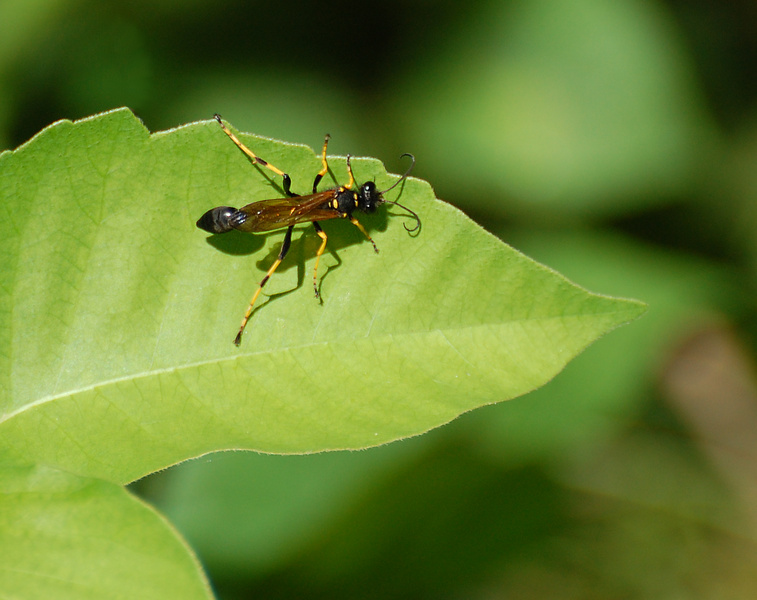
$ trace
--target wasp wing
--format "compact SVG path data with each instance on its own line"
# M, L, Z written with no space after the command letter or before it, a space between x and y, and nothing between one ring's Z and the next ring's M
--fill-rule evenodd
M243 207L238 210L246 215L245 221L236 228L242 231L251 232L266 232L302 223L332 219L340 217L340 213L330 206L334 195L333 191L325 191L310 195L272 199L255 202Z

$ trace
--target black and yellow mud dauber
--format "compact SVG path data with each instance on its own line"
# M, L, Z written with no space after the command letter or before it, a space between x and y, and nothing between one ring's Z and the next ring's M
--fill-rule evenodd
M383 203L394 204L407 211L417 223L413 228L404 227L410 232L418 231L421 224L420 218L415 212L396 202L384 199L384 194L393 189L407 178L416 162L412 154L402 154L411 158L411 165L398 181L385 190L379 192L374 181L367 181L356 191L351 188L356 183L348 154L347 158L348 184L318 192L317 186L328 171L326 152L330 136L326 134L321 155L322 168L315 177L310 195L298 195L291 191L291 179L289 175L256 155L240 141L224 123L219 115L214 115L224 132L253 163L266 168L283 178L283 190L287 197L257 201L238 209L222 205L207 211L196 223L197 227L214 234L226 233L233 230L255 233L261 233L287 227L279 254L258 286L245 313L234 343L239 346L243 332L253 310L254 305L263 287L285 257L289 249L294 225L311 222L322 241L316 255L313 278L315 294L319 298L317 274L319 259L326 249L327 236L318 222L338 218L349 219L364 235L378 254L376 244L363 226L352 214L356 211L372 213Z

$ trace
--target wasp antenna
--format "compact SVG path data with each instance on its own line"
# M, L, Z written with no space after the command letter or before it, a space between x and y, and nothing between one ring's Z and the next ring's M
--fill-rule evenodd
M401 159L407 156L411 158L411 163L409 167L406 171L395 183L385 190L381 192L381 196L382 195L389 191L393 189L407 178L411 172L414 167L415 163L415 157L409 153L405 153L400 156Z
M411 214L415 220L417 224L412 228L408 228L404 222L403 225L407 231L411 233L417 231L421 226L421 221L417 213L403 205L399 204L398 202L392 201L386 201L384 202L396 205Z

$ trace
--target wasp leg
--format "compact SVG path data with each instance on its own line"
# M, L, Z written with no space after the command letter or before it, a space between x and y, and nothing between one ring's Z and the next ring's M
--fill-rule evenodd
M270 170L276 174L281 176L283 180L283 189L286 195L290 197L295 197L298 195L290 191L291 185L291 179L289 175L263 159L259 157L242 143L236 136L223 122L219 114L213 116L218 122L226 134L237 146L241 150L255 163L260 165Z
M350 217L350 221L362 232L369 242L371 242L376 253L380 252L379 251L374 241L359 221L354 217Z
M355 180L351 165L351 155L348 154L346 160L349 178L349 182L345 185L341 187L350 190L355 182Z
M291 225L287 230L280 251L276 260L271 266L265 276L261 281L250 302L241 324L237 335L234 341L235 345L240 345L243 332L252 312L255 303L264 286L283 260L289 250L293 228Z
M313 225L318 235L322 240L321 244L316 254L316 259L313 276L313 281L316 298L320 298L320 294L318 288L317 272L320 258L326 248L328 238L326 234L318 223L313 221ZM362 225L354 217L350 217L350 221L361 231L372 245L377 254L379 251L374 241Z
M322 154L321 158L322 164L322 168L315 177L312 190L315 194L317 191L317 187L323 177L327 174L328 170L328 165L326 155L328 143L330 139L330 135L326 134L322 150Z
M320 259L325 250L327 242L327 236L319 224L314 221L313 224L317 234L322 240L321 244L317 252L313 275L313 282L316 299L320 299L320 294L318 288L317 272ZM326 134L321 154L322 168L315 177L313 185L313 193L317 193L317 187L322 178L328 173L327 150L328 143L330 139L330 135Z
M317 252L313 275L313 282L316 298L320 298L320 294L318 288L317 272L320 258L323 253L324 253L328 239L326 234L317 222L312 222L317 234L322 240L321 244Z

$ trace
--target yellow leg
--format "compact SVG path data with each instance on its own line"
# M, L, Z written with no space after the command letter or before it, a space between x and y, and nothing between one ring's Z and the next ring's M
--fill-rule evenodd
M234 341L235 345L240 346L242 335L252 313L254 305L264 286L283 260L287 253L291 242L291 238L293 227L290 226L287 230L278 256L276 260L271 266L265 276L261 281L251 300L243 318L237 335Z
M314 180L313 187L313 193L317 193L317 187L323 177L327 174L328 170L328 164L326 156L328 143L330 139L330 135L326 134L324 142L322 149L322 157L321 155L322 167L320 171L319 171Z
M351 165L351 156L347 154L347 166L349 178L349 183L342 187L346 189L351 189L355 182L355 180Z
M251 300L243 318L237 335L234 341L235 345L240 346L242 335L248 321L253 310L254 305L264 285L282 261L277 259L273 264L264 278L259 285Z
M371 243L376 253L380 252L379 251L375 243L364 227L362 225L356 218L350 216L350 221L360 230Z
M313 275L313 282L316 298L320 298L317 276L318 267L321 255L324 253L327 243L327 236L320 226L317 222L312 222L318 235L322 240L321 244L317 252Z
M283 178L283 187L286 194L290 196L295 196L290 191L291 183L291 179L289 175L258 156L241 142L236 136L223 122L219 114L213 115L227 136L236 144L238 148L248 156L253 162L262 166L270 170Z
M327 242L327 236L320 226L317 222L312 222L318 236L323 240L317 252L313 275L313 282L316 299L321 297L318 289L317 272L320 259L325 250ZM330 139L330 135L326 134L323 145L321 158L322 164L322 168L316 176L313 185L313 193L316 193L318 184L328 171L327 152L328 143Z

